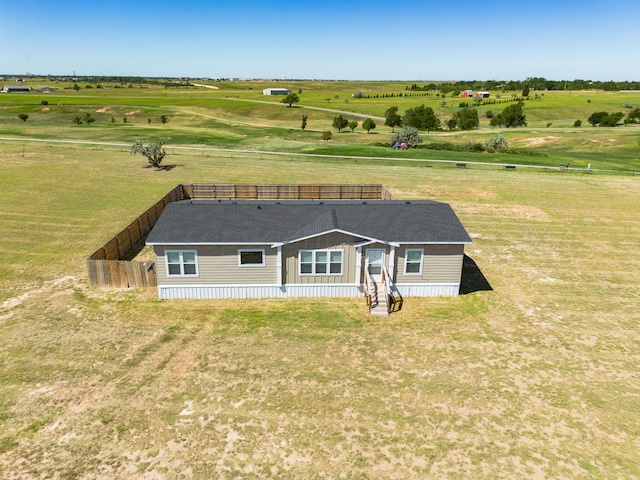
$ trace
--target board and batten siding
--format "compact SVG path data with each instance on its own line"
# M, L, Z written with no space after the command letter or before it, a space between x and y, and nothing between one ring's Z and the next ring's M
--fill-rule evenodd
M357 252L354 244L359 238L344 234L335 232L294 243L286 245L282 247L282 253L285 264L285 283L301 285L306 284L356 284L356 266ZM300 275L298 262L300 250L343 250L343 275L319 275L315 276L311 275Z
M414 284L418 283L433 284L459 284L461 280L461 275L464 256L464 245L417 245L403 245L396 250L398 256L396 264L396 284ZM405 275L405 269L406 249L424 249L422 271L422 275Z
M168 247L162 246L155 246L157 274L157 281L158 285L265 285L278 285L278 269L277 250L269 245L257 246L191 246L185 245ZM190 277L168 276L165 252L167 250L197 250L198 276ZM238 255L238 249L265 249L265 266L239 266Z

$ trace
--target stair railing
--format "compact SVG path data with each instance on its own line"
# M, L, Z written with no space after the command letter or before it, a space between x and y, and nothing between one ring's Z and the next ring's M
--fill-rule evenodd
M369 268L369 263L368 259L365 259L365 268L364 272L365 280L364 288L365 287L364 292L366 300L368 306L371 307L372 301L372 295L373 291L372 286L370 281Z
M388 301L388 312L399 311L402 307L403 299L385 266L383 264L382 269L382 279Z

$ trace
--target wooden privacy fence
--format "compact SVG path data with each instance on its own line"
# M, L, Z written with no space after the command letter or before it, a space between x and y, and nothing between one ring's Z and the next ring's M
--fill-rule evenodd
M164 197L91 255L87 260L90 285L100 287L128 288L157 286L154 262L141 262L132 260L144 245L143 241L156 223L168 203L188 199L263 200L318 200L322 199L349 200L391 200L394 196L382 185L265 185L249 184L180 184L168 193Z
M272 199L283 200L318 200L322 199L365 200L389 200L393 198L392 194L382 185L267 185L241 184L184 184L183 188L184 194L191 199L264 200Z

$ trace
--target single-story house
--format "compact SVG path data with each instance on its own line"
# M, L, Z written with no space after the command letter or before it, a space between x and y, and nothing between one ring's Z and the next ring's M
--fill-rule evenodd
M22 85L7 85L9 86L4 86L2 90L5 93L19 93L30 92L31 90L32 89L28 86Z
M245 200L183 200L168 204L146 239L146 244L153 246L159 297L163 299L198 298L337 297L361 296L376 285L404 296L458 296L460 287L465 245L470 244L471 239L450 206L441 202L422 200L401 201L395 200Z
M285 88L267 88L263 90L263 95L287 95L291 93L291 91Z

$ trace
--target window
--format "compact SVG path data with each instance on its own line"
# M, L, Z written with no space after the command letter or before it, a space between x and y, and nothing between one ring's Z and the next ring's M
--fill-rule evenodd
M242 249L238 251L238 261L240 267L265 267L265 249Z
M299 250L299 265L300 275L342 275L343 271L343 250Z
M197 261L197 251L166 251L167 272L169 276L198 276Z
M407 248L405 254L405 275L422 275L423 253L423 249L411 249Z

